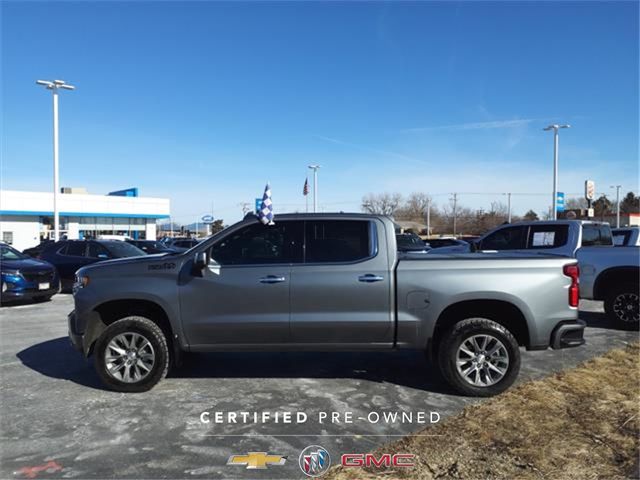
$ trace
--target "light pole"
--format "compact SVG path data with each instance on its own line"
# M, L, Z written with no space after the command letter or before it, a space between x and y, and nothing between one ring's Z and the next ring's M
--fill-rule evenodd
M559 137L558 133L559 129L564 128L570 128L569 124L563 125L554 124L548 126L543 129L545 131L554 130L554 157L553 180L553 188L552 211L552 219L557 221L557 210L556 205L557 201L558 181L558 141Z
M507 197L508 218L507 222L510 223L511 223L512 218L511 207L511 197L512 193L505 193L502 195L506 195Z
M314 185L313 186L313 210L315 214L317 212L318 204L318 198L317 191L318 187L317 178L317 170L322 167L319 165L314 165L309 165L308 168L313 170Z
M616 228L620 228L620 190L622 187L622 185L616 185L614 186L610 186L610 188L616 188Z
M37 80L36 84L41 85L52 91L53 97L53 149L54 171L54 194L53 198L54 214L54 240L59 241L59 212L58 205L59 183L58 132L58 90L61 88L67 90L75 90L74 86L67 84L62 80L44 81L46 80Z

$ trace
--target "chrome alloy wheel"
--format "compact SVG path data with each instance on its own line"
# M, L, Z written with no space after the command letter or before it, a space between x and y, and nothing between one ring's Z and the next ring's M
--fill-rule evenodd
M151 371L155 362L155 355L154 350L149 340L139 333L131 332L125 332L116 336L110 341L105 350L104 358L107 371L114 379L127 383L135 383L145 378Z
M638 295L631 293L620 293L615 299L613 303L613 310L617 318L622 321L628 323L636 323L640 321L640 314L639 299Z
M456 358L456 367L458 372L467 383L476 386L484 387L494 385L502 379L507 372L509 364L509 355L507 350L503 343L494 336L486 334L478 334L469 337L462 342L457 351Z

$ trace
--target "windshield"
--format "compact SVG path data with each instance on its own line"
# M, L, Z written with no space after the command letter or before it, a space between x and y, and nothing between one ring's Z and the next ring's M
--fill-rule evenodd
M0 245L0 253L1 259L6 261L11 260L18 260L31 258L27 255L23 254L11 247L7 245Z
M112 255L116 258L130 257L137 256L146 255L146 252L126 242L118 241L108 241L104 242L100 242L103 246L107 248Z

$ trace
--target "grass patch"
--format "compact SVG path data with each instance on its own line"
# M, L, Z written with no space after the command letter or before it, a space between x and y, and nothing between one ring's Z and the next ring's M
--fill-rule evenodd
M541 380L527 382L485 402L465 408L461 413L419 433L439 436L423 437L409 436L376 450L376 453L412 453L416 455L416 467L402 469L368 469L335 467L324 477L339 480L370 478L416 478L420 479L455 478L471 479L554 478L584 479L627 478L636 474L640 443L640 368L639 364L640 344L635 342L625 348L612 350L603 356L592 359L575 368Z

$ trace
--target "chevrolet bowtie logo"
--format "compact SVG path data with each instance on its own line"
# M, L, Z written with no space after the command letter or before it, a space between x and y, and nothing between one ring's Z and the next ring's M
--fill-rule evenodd
M228 460L227 465L246 465L246 469L266 469L268 465L284 465L286 460L286 456L274 455L269 455L265 452L250 452L245 455L232 455Z

